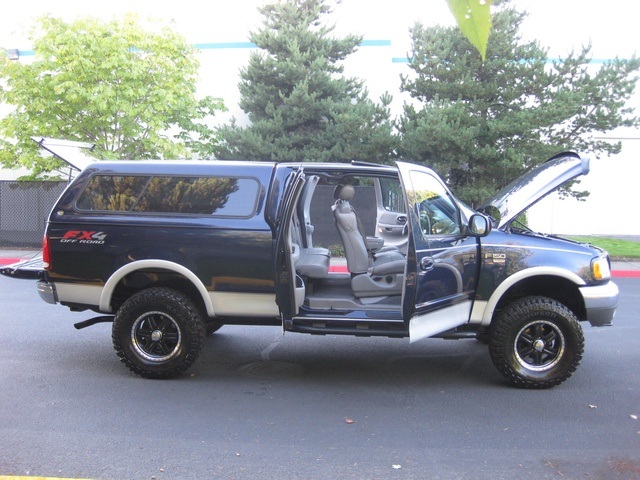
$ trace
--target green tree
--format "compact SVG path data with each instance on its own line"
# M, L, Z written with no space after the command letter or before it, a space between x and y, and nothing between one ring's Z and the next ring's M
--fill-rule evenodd
M235 120L218 130L224 141L217 153L219 157L270 160L342 161L356 159L380 162L387 161L396 144L388 106L392 98L386 94L378 104L370 100L361 80L342 76L343 68L340 62L356 50L363 38L353 35L340 39L329 36L334 28L323 25L321 17L331 12L331 8L322 0L289 0L267 5L259 10L264 19L262 29L250 34L250 40L261 49L251 54L247 67L241 70L239 88L241 96L240 106L248 115L250 126L239 127Z
M96 153L104 157L134 159L174 157L202 154L216 138L215 131L207 126L206 120L224 107L222 100L209 97L196 99L196 82L199 65L193 48L180 36L166 27L150 31L143 30L135 16L128 16L119 21L103 22L90 18L81 19L70 23L47 16L39 18L38 27L33 33L36 56L32 63L13 62L6 58L0 58L0 102L14 107L13 111L0 121L0 163L8 167L26 166L37 176L52 170L58 164L54 159L41 157L31 136L53 137L96 143Z
M548 51L536 42L523 42L517 33L525 14L504 6L494 13L486 60L482 61L467 39L455 28L425 28L418 23L412 30L413 46L409 65L413 73L402 78L402 89L410 94L413 100L405 106L399 125L401 136L400 156L424 162L439 171L463 200L476 205L511 180L550 156L564 150L573 150L596 156L619 153L621 146L597 137L618 127L639 125L638 119L626 105L635 88L640 62L634 57L628 60L614 59L601 66L589 65L590 45L564 58L548 62ZM572 192L578 197L585 192Z

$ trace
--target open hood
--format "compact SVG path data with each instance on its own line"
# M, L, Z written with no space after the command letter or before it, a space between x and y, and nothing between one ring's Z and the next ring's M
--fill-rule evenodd
M81 171L90 164L99 160L86 155L83 150L92 151L95 145L90 143L62 140L42 137L32 136L31 139L38 144L45 150L51 153L56 157L62 160L76 170Z
M554 156L543 164L520 177L501 190L491 199L483 204L478 210L485 211L498 220L498 229L503 227L528 208L565 183L581 175L586 175L589 171L589 158L582 158L574 152L566 152ZM499 214L491 214L497 210Z

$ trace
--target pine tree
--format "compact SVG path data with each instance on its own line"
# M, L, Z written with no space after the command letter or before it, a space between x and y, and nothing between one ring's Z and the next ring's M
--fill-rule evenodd
M478 204L525 171L561 151L572 150L597 156L618 153L621 145L595 138L620 126L637 126L639 122L632 109L625 106L635 87L640 62L634 57L628 60L615 59L599 67L589 65L590 45L566 58L548 62L548 51L536 42L523 42L517 33L525 15L509 7L495 12L485 62L457 28L425 28L418 23L412 30L413 48L409 65L414 74L402 77L402 90L410 93L413 101L405 106L399 125L401 136L400 156L425 163L442 174L460 197L471 204ZM578 197L586 192L571 192Z
M240 108L249 115L250 125L246 127L237 126L235 120L219 129L224 144L217 151L217 157L257 160L349 161L355 159L386 162L395 146L388 106L392 98L386 94L379 105L370 100L361 80L343 77L342 61L356 50L362 40L361 36L351 35L340 39L329 36L334 29L321 23L321 17L330 13L332 9L322 0L289 0L264 6L259 10L265 19L260 31L250 33L250 39L260 50L252 53L248 65L240 71Z

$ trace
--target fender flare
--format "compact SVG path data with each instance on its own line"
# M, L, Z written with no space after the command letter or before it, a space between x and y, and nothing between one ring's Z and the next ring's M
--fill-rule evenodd
M557 267L534 267L519 271L508 277L495 289L488 301L480 301L476 300L472 309L470 323L486 326L490 325L493 316L497 305L507 291L513 286L523 280L534 277L541 276L553 276L562 278L570 281L578 286L583 286L587 283L578 275L565 269Z
M212 301L206 288L199 278L189 269L177 263L158 259L147 259L129 263L121 267L112 274L105 284L100 295L99 310L105 312L112 312L111 302L114 290L121 280L127 275L138 270L151 268L168 270L182 275L188 279L196 288L200 294L207 311L208 316L215 317Z

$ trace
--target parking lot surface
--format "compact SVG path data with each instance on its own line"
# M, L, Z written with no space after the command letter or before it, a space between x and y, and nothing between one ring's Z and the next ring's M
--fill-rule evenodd
M410 345L407 340L286 334L274 327L224 327L208 340L203 353L187 375L175 380L157 381L138 378L120 364L110 344L110 324L100 324L77 332L71 324L84 318L61 307L44 304L37 295L33 281L0 277L0 474L101 479L279 478L291 479L358 478L374 479L581 478L631 479L640 477L640 351L637 347L640 329L636 312L640 309L640 280L617 279L622 294L614 326L598 329L585 326L586 348L584 359L573 377L555 389L529 392L509 387L491 365L486 346L474 340L455 341L429 340Z

